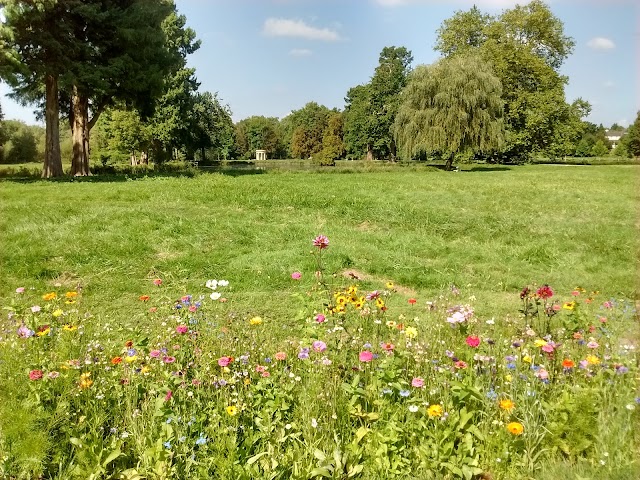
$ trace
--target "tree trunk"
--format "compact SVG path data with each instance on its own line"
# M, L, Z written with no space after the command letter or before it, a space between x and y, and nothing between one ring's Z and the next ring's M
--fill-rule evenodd
M455 153L451 153L447 159L446 164L446 169L447 171L451 171L452 169L453 162L455 155Z
M74 86L72 97L72 131L73 153L71 173L74 176L86 176L91 175L89 168L89 130L88 107L88 98L84 95L80 94L76 86Z
M130 160L131 166L135 166L139 164L135 151L132 151L130 155Z
M367 149L366 160L369 161L373 161L373 153L372 148L370 144L367 144Z
M203 147L201 147L201 162L205 163L204 162L206 161L205 154L205 148Z
M46 128L45 156L42 174L42 178L58 177L63 175L60 149L59 124L58 79L56 75L48 74L45 80L46 98L45 120Z
M150 164L149 163L148 152L145 150L141 152L140 157L140 163L146 165Z

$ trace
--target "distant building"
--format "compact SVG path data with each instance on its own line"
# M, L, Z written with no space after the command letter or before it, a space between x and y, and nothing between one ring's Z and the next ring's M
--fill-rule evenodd
M622 130L607 130L605 133L605 137L610 141L612 145L612 149L615 149L620 139L625 135L626 131Z

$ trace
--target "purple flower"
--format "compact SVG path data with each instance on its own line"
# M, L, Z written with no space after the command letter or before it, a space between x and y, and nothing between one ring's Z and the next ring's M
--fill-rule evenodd
M23 324L18 328L17 333L20 338L27 338L31 337L36 333L32 330L31 330Z
M302 348L298 354L298 358L302 360L308 359L309 357L309 348Z
M319 341L313 341L312 347L314 351L320 353L325 351L327 347L327 345L322 341L317 340Z

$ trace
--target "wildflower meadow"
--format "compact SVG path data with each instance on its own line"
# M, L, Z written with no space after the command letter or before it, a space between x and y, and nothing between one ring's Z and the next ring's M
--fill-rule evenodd
M370 290L351 277L326 275L324 261L334 244L320 234L310 241L315 270L291 272L289 280L299 290L300 314L294 325L261 313L238 315L228 307L236 293L231 280L209 279L196 291L178 296L162 278L153 279L138 300L141 317L133 324L102 323L84 309L82 292L57 288L43 293L26 285L16 288L2 325L0 368L3 384L0 472L3 478L222 478L414 478L425 479L530 478L545 462L580 461L606 472L609 465L626 467L632 479L639 438L638 354L634 342L625 336L636 314L629 300L603 297L596 291L580 287L568 292L556 292L551 284L524 286L518 295L522 309L505 318L478 317L472 302L454 286L433 299L406 297L390 282Z

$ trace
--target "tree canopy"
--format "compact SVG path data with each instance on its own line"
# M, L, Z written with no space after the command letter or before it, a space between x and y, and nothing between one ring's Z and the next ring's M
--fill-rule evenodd
M502 147L504 137L503 106L501 99L502 88L499 80L492 72L489 66L476 56L465 55L444 59L431 66L419 66L410 75L408 84L401 97L401 102L394 126L395 136L402 153L406 158L410 158L421 152L439 152L447 158L447 168L450 169L456 154L467 151L478 153L490 153Z

